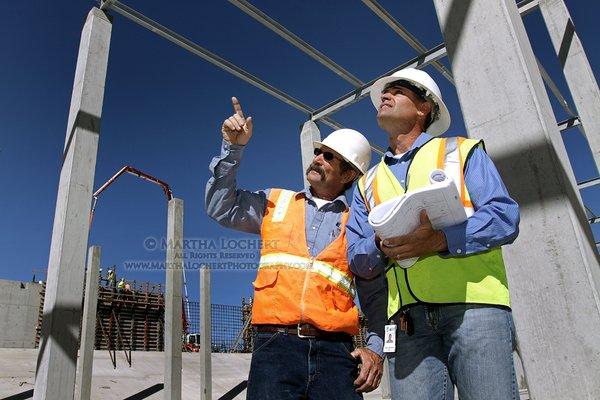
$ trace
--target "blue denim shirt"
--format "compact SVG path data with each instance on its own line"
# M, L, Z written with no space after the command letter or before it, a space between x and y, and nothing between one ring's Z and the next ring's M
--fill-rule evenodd
M205 205L208 215L226 227L249 233L260 234L263 215L266 208L269 189L253 192L236 188L236 174L243 154L244 146L232 144L223 140L220 156L214 157L209 167L213 175L207 183L205 194ZM310 254L315 257L340 234L342 212L346 210L348 206L346 194L341 195L331 202L318 209L310 189L304 189L297 195L303 195L306 201L305 214L306 239ZM383 354L383 340L373 333L368 333L367 338L367 347L379 355Z
M494 164L484 150L477 146L468 159L465 168L465 182L475 210L474 214L461 224L451 226L443 229L447 240L448 251L441 255L456 256L481 252L514 241L518 234L518 225L520 219L518 205L509 195ZM368 213L361 195L356 188L352 202L350 216L347 226L348 256L352 272L360 277L370 278L381 272L387 262L385 254L376 247L374 231L368 222ZM383 159L403 187L406 189L406 175L411 162L417 150L433 137L423 132L401 158L395 158L391 148L386 152Z

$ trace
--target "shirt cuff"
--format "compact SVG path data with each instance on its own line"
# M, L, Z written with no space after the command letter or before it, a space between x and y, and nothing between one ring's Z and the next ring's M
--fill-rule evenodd
M233 144L223 139L221 149L220 155L213 158L209 166L209 168L215 177L219 178L220 177L226 176L231 173L232 169L236 168L241 160L245 146Z
M239 154L240 155L242 154L245 147L245 145L243 145L233 144L228 141L224 139L223 139L221 152L221 156L223 159L231 155L235 155Z
M383 341L376 333L372 332L368 332L367 335L367 343L366 348L374 352L383 358L384 355L383 350Z
M463 222L463 223L450 226L441 229L445 234L447 243L448 251L439 253L440 255L453 256L460 256L466 254L466 227L467 221Z

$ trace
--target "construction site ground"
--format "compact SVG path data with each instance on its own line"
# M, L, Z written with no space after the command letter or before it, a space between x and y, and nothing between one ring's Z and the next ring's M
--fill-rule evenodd
M164 352L132 352L132 366L129 367L123 353L117 354L117 368L114 369L107 351L95 351L91 395L92 400L122 400L134 395L163 382L164 373L163 368ZM34 388L35 372L38 349L0 349L0 399L29 391ZM214 353L212 361L212 398L217 399L224 395L247 378L250 362L251 354L228 353ZM200 398L200 353L183 353L183 367L182 398L186 400L195 400ZM366 394L364 399L381 399L381 392L378 388L376 391ZM143 399L164 399L162 390ZM245 399L246 395L245 389L234 399Z

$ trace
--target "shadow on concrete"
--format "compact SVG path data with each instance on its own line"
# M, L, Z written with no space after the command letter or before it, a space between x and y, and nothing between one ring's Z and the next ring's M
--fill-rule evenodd
M558 56L559 61L562 67L564 68L566 61L572 42L575 32L575 27L570 17L565 27L565 31L563 35Z
M163 383L159 383L154 385L135 394L124 399L125 400L141 400L146 398L164 389L164 385Z
M447 13L447 17L445 19L445 25L441 26L449 60L452 61L452 57L460 43L463 32L464 24L472 4L472 0L453 0Z
M59 347L64 354L68 355L70 362L75 370L77 362L77 355L79 344L79 340L78 335L73 334L73 332L79 332L79 328L82 311L81 303L70 307L62 307L55 309L43 314L42 321L40 344L36 366L36 381L42 358L46 350L47 346L49 340L53 340L55 345Z
M222 396L217 400L232 400L244 390L246 389L248 384L247 380L244 380Z
M97 116L93 115L79 109L72 128L69 133L69 136L67 140L64 148L62 164L64 164L70 148L76 129L79 128L92 132L99 135L100 129L101 118Z
M32 389L13 395L0 399L1 400L17 400L28 399L33 397L33 389Z

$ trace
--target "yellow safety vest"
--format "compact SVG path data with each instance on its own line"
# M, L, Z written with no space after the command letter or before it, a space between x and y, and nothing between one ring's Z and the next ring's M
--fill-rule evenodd
M389 319L402 308L415 303L435 304L474 303L510 306L507 279L500 246L485 252L463 256L442 257L436 254L421 257L413 266L407 269L402 268L393 260L389 260L386 269L386 275L388 282L388 305L387 314ZM408 169L406 180L407 186L406 192L383 160L359 180L358 187L368 211L384 201L430 184L429 176L432 169L443 169L457 184L467 216L473 215L473 207L464 180L464 168L469 155L479 145L483 146L483 142L459 137L452 138L433 138L418 149Z

